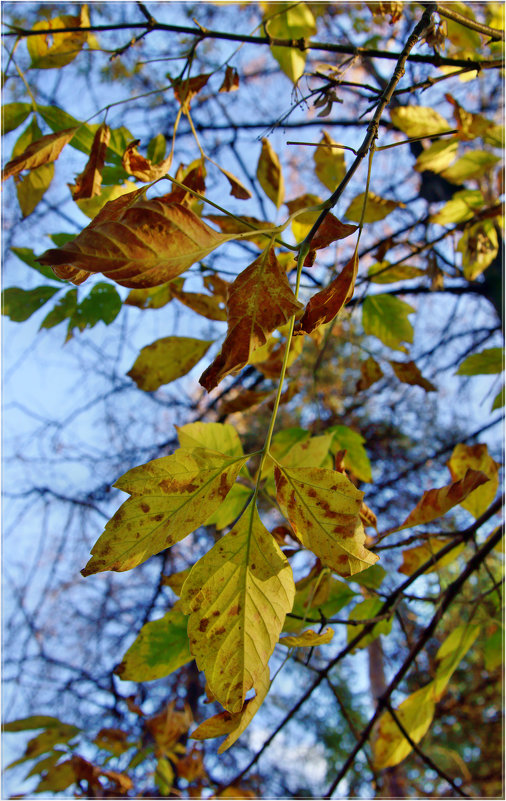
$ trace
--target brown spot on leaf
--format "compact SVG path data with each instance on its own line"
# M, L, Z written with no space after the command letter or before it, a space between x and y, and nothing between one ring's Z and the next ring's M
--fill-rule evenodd
M202 618L199 624L199 629L201 632L205 632L209 624L209 619L207 618Z
M150 510L150 506L146 503L141 503L140 506L141 506L141 510L145 513L148 513Z

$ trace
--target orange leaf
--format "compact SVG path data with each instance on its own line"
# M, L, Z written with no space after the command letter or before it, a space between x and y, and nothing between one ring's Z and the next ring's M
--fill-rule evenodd
M394 530L397 531L417 525L425 524L444 515L453 507L460 504L475 489L489 480L485 473L476 470L468 469L465 475L462 479L442 488L426 491L416 506L406 519L403 524Z
M219 169L229 182L231 187L231 195L239 199L248 199L252 197L251 192L241 183L238 178L228 171L220 167Z
M2 172L2 181L7 179L12 176L19 174L22 170L31 170L48 163L53 162L57 159L63 148L73 137L78 129L78 127L74 127L54 133L46 135L36 141L31 143L20 155L10 161L5 167Z
M341 222L329 212L310 243L311 249L304 262L304 266L312 266L314 259L313 251L324 248L333 242L348 237L357 230L358 226Z
M351 298L353 293L358 267L358 259L355 253L352 258L346 265L338 276L324 289L314 295L307 305L300 323L299 330L310 333L319 326L331 321Z
M286 322L303 307L296 299L291 289L285 273L275 256L274 249L270 246L236 278L230 288L227 304L228 320L228 332L220 353L200 378L200 383L209 391L216 387L225 376L232 372L238 371L247 364L253 351L266 343L268 335L275 329Z
M229 65L226 68L226 73L222 85L219 90L219 92L228 92L237 90L239 87L239 76L237 70Z
M141 140L133 140L127 147L122 158L122 163L126 172L133 176L138 180L145 182L149 182L157 180L165 175L168 171L171 165L172 159L172 154L158 164L154 164L137 151L137 146Z
M195 262L203 258L231 236L218 233L207 225L189 209L164 197L148 200L144 198L145 189L141 188L106 204L94 220L72 241L60 248L46 251L39 259L39 263L51 267L59 277L68 278L77 284L82 271L93 273L101 272L107 277L126 287L139 288L156 286L171 280L182 273Z
M109 143L111 134L110 128L104 123L97 130L94 137L88 161L83 172L76 178L75 185L71 187L73 201L84 198L91 198L101 194L102 175L102 171L105 161L107 147Z

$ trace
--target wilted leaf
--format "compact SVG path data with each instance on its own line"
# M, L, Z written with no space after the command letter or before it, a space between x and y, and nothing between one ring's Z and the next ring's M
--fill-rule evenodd
M412 343L414 334L412 325L407 316L415 311L413 307L394 296L383 294L366 296L362 312L362 322L365 333L379 338L386 346L396 350L403 350L402 342Z
M88 39L89 33L85 31L69 31L69 32L49 34L45 36L41 35L35 35L27 37L27 46L31 59L30 67L38 69L61 68L74 60ZM64 28L87 27L90 23L87 4L82 4L79 16L64 15L48 19L41 20L34 25L32 31Z
M469 376L487 374L496 374L501 373L504 369L504 348L495 347L487 349L479 353L475 353L465 358L458 368L456 374Z
M26 175L20 178L16 176L15 181L17 197L23 218L29 216L35 209L49 187L54 175L54 164L45 164L32 170Z
M129 680L139 682L155 680L167 676L192 659L189 649L187 629L187 617L177 608L173 608L160 619L145 624L134 642L125 654L120 664L116 667L114 672L123 680Z
M370 223L382 220L389 214L397 208L405 206L403 203L383 198L378 196L370 191L367 196L367 203L364 216L364 223ZM345 212L345 216L349 219L358 222L360 221L366 193L362 193L355 197Z
M430 216L430 221L442 225L446 225L449 223L459 223L473 218L476 211L483 207L484 203L484 199L480 190L472 190L466 189L456 192L453 196L442 208L440 211Z
M437 112L429 107L417 106L396 107L390 110L391 122L409 137L420 137L424 136L428 137L450 131L451 127L447 121Z
M462 252L462 267L465 278L470 281L475 280L494 260L498 253L499 245L497 232L492 220L484 220L471 226L465 230L457 246L457 251Z
M444 170L440 173L445 179L455 184L459 184L463 181L481 177L495 165L500 160L498 156L486 151L472 151L465 154L461 157L451 166Z
M34 313L40 309L51 297L61 289L59 287L45 286L41 286L30 290L26 290L16 287L6 288L2 293L2 314L9 317L13 322L21 322L27 319Z
M14 102L3 105L1 110L2 118L2 135L9 133L23 123L33 109L32 105L29 103Z
M134 364L127 374L134 380L139 389L149 392L154 391L163 385L167 384L188 373L203 357L213 341L205 341L189 337L168 336L157 340L151 344L142 348Z
M404 280L409 280L426 274L426 270L407 264L395 264L391 266L388 261L382 261L371 266L368 271L368 279L374 283L384 284L392 283Z
M333 320L339 312L352 297L358 269L358 259L356 252L336 278L324 289L314 295L308 303L300 322L300 330L310 333L318 327Z
M91 198L101 193L102 176L102 172L105 162L107 147L109 143L111 134L110 129L104 122L98 129L94 137L89 158L84 170L76 179L75 184L71 189L73 200L85 198Z
M465 547L465 543L460 543L445 556L436 561L436 557L438 552L453 540L450 538L433 538L422 544L403 550L402 554L403 558L402 564L397 571L406 575L411 575L420 567L433 558L435 564L425 570L425 574L438 570L452 563Z
M241 391L233 397L219 403L219 413L224 416L238 412L244 411L260 404L273 394L273 390L259 391L245 389Z
M225 498L248 457L234 459L203 448L189 449L181 448L172 455L160 458L130 470L116 482L116 487L132 495L122 506L108 523L104 532L92 549L92 557L82 572L85 576L105 570L123 571L133 568L155 554L179 541L204 523Z
M138 180L144 182L151 182L157 180L167 174L172 162L172 153L159 163L155 164L138 152L137 147L139 140L133 140L127 147L123 155L122 162L124 168L129 175L133 175Z
M418 367L413 361L403 362L389 361L398 379L403 383L419 386L427 392L437 391L437 388L429 381L423 377Z
M246 701L241 711L234 713L224 711L202 722L192 734L190 738L199 740L215 738L225 734L229 735L219 748L217 753L222 753L230 747L239 737L247 727L265 699L270 687L270 677L268 667L257 681L255 686L256 696ZM239 793L235 789L230 797L234 798L249 797L254 797L253 794L247 795ZM225 797L224 793L217 797Z
M440 173L447 168L456 157L459 143L454 139L444 139L435 142L423 151L417 159L414 166L415 170L421 172L429 170L435 173Z
M219 540L216 544L193 568L183 588L182 601L186 610L190 615L188 630L191 651L200 670L204 670L211 692L227 711L237 714L242 709L247 692L261 681L283 625L286 613L291 610L295 589L290 566L272 536L262 524L255 507L251 505L231 531Z
M447 465L454 481L466 476L468 470L482 472L489 478L488 482L466 497L461 506L477 518L484 513L493 501L497 492L499 480L498 475L499 464L491 457L485 444L479 444L468 446L459 443L454 449Z
M343 576L350 576L375 563L379 558L364 547L365 535L359 514L363 494L343 475L337 472L320 468L288 468L277 465L275 472L278 502L302 544L320 558L322 562Z
M300 634L293 636L285 636L279 639L279 643L289 648L296 647L315 647L321 645L330 643L334 635L334 632L329 626L323 633L318 633L311 629L306 630Z
M236 91L239 87L239 75L236 69L228 65L227 65L223 82L218 92L227 92Z
M315 174L324 186L332 192L336 189L346 174L346 167L344 153L345 150L331 146L337 144L327 132L323 131L319 146L314 151Z
M287 321L303 307L296 299L290 287L287 277L276 258L273 248L268 248L247 268L239 275L230 287L227 304L228 320L228 332L220 353L200 378L200 383L210 392L227 374L238 371L247 364L253 351L266 343L268 335Z
M367 389L383 377L383 372L380 366L371 355L365 361L360 364L361 377L357 383L357 391L363 391Z
M226 178L231 186L231 190L230 194L235 197L239 199L248 199L252 197L251 193L242 183L237 177L227 170L220 167L219 168L222 173Z
M314 17L309 7L305 3L301 2L291 5L284 2L280 3L269 3L264 6L267 18L266 29L270 37L281 39L292 39L309 38L316 33L316 25ZM271 52L282 70L295 84L303 73L306 59L306 53L294 47L278 47L271 44Z
M46 135L28 145L24 151L9 162L2 171L2 181L19 173L24 170L31 170L56 160L60 154L63 148L72 138L76 132L77 128L71 128L55 133Z
M284 184L280 162L268 139L262 138L262 148L257 167L256 175L261 186L267 196L275 205L278 209L282 204L284 199Z
M396 531L415 526L425 524L442 516L455 506L461 504L477 488L489 480L484 472L474 469L468 469L462 479L455 481L449 485L438 489L432 489L425 492L420 500L401 526L394 529Z
M40 257L39 262L52 267L57 275L73 280L79 272L100 272L123 286L138 288L156 286L170 280L183 272L195 262L207 255L222 243L233 237L218 233L208 226L190 210L176 203L168 202L164 197L146 200L143 196L146 189L142 188L107 203L94 220L72 241L57 250L48 250Z

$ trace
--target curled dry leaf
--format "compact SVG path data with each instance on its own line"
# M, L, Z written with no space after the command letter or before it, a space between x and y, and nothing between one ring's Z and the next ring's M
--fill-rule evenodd
M46 135L36 141L31 143L20 155L8 162L2 172L2 181L18 174L24 170L33 170L45 164L56 161L63 148L72 138L78 129L77 126L54 133Z
M236 91L239 87L239 75L236 69L227 64L224 80L218 92L227 92Z
M159 163L155 164L138 152L137 147L141 140L135 140L127 146L122 158L122 163L125 171L139 180L147 183L157 180L165 175L170 168L172 161L172 154Z
M314 262L314 251L325 248L335 241L343 239L351 235L357 230L358 226L341 222L329 212L310 243L311 249L304 262L304 266L311 266Z
M358 258L355 253L352 258L345 266L339 275L324 289L314 295L307 305L301 320L299 330L304 332L310 333L319 326L331 321L352 297L358 269Z
M211 74L202 74L200 75L185 79L177 79L172 81L175 97L184 109L188 109L193 98L207 83Z
M248 199L252 197L251 193L239 180L239 179L230 172L220 167L219 169L222 173L228 180L231 187L231 195L239 199Z
M233 236L219 233L209 227L192 211L173 201L167 196L148 200L144 197L145 189L141 188L106 204L94 220L72 241L60 248L47 250L38 260L41 264L52 267L57 276L79 283L92 273L102 272L105 276L128 288L142 288L156 286L171 280Z
M75 185L71 187L72 197L74 201L84 198L91 198L101 194L102 176L102 170L104 166L107 148L111 135L110 129L104 122L97 130L94 137L88 161L83 172L76 178Z
M228 319L228 331L220 353L200 378L200 383L210 392L226 375L239 370L247 364L253 351L266 343L268 336L272 331L285 323L302 308L302 304L297 301L290 287L287 277L276 258L273 247L267 249L237 277L231 286L227 303Z

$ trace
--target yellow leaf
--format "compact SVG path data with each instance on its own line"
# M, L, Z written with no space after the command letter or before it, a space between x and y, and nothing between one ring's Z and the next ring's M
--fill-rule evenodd
M102 170L104 166L107 148L110 140L111 132L109 127L104 122L97 130L94 136L89 158L84 170L76 179L75 185L71 189L73 200L85 198L91 198L101 193L102 175Z
M220 353L200 378L200 383L209 391L216 387L224 377L233 372L237 372L249 362L252 352L266 343L268 335L275 329L289 320L303 306L296 299L290 287L287 277L276 258L273 248L268 248L250 265L239 275L230 287L227 304L228 318L228 331Z
M447 180L453 183L458 184L466 180L479 178L485 175L491 168L495 166L500 159L490 152L475 150L465 154L449 167L439 173Z
M369 191L367 198L367 203L364 218L365 223L380 221L397 208L405 206L403 203L390 200L380 197ZM361 218L363 205L364 205L365 193L362 193L355 197L347 209L345 215L348 219L359 222Z
M401 382L422 387L427 392L437 391L436 387L429 381L423 377L418 367L413 361L403 362L389 361L397 377Z
M172 292L173 288L177 289L182 287L184 283L184 278L177 278L171 281L153 288L143 289L134 289L130 291L127 297L124 301L124 305L129 305L137 307L141 309L156 309L161 308L171 301L173 296Z
M329 322L334 319L344 306L352 297L358 269L358 258L356 253L337 276L327 287L314 295L307 305L300 323L300 330L310 333L320 326Z
M276 227L270 222L259 220L250 216L242 216L239 218L233 218L227 215L211 214L206 214L206 219L217 225L224 234L235 235L239 235L245 233L252 233L255 229L259 231L263 229L270 233L248 236L248 242L252 242L260 248L263 249L271 238L271 233Z
M270 687L270 677L268 667L258 680L255 687L256 695L246 701L242 710L236 713L224 711L202 722L192 734L191 738L199 740L210 739L228 734L229 735L219 748L218 753L222 753L234 744L247 727L265 699ZM241 797L233 793L234 798Z
M100 194L90 197L77 199L76 203L79 209L88 217L93 220L106 205L107 203L132 193L133 184L126 180L123 184L102 186ZM70 184L69 187L72 191Z
M19 155L10 161L5 167L2 172L2 181L19 173L24 170L32 170L45 164L56 161L63 148L72 138L77 131L77 127L63 130L56 133L48 134L33 142Z
M279 159L272 147L268 139L262 138L262 148L257 167L256 175L262 188L267 196L275 205L278 209L282 204L284 199L284 182Z
M455 193L451 199L435 214L430 216L430 221L442 225L453 223L462 222L473 218L477 209L480 209L484 204L484 198L480 190L470 190L466 189Z
M368 271L368 279L374 283L392 283L404 280L409 280L426 274L426 270L407 264L395 264L391 266L388 261L381 261L371 266Z
M24 219L32 213L49 187L54 175L54 164L49 163L32 170L25 176L20 179L16 176L16 191L20 208Z
M185 609L190 615L188 629L190 648L200 670L205 672L211 692L227 711L237 714L242 709L246 695L264 676L269 660L282 628L286 614L292 607L295 589L291 569L287 560L272 536L263 525L254 505L250 505L233 529L218 541L212 549L196 563L183 587L182 598Z
M181 447L188 448L203 447L233 457L241 457L243 454L243 448L236 429L231 424L194 422L186 424L182 426L176 426L176 429Z
M39 259L39 263L52 267L59 277L72 280L79 271L91 273L101 272L121 285L133 288L151 287L164 283L179 275L195 262L205 257L223 242L234 237L216 232L207 225L189 209L164 197L146 200L144 187L107 203L92 222L72 241L60 248L46 251Z
M142 348L132 367L127 373L135 382L139 388L147 392L154 391L163 385L167 384L188 373L203 357L213 341L205 341L189 337L168 336L157 340L151 344Z
M425 524L442 516L455 506L459 504L467 508L463 502L474 490L490 480L484 471L473 469L467 469L463 478L439 489L432 489L425 492L420 500L401 526L393 530L397 531L415 526ZM450 467L452 478L456 477Z
M316 33L316 25L314 17L308 5L302 2L292 4L283 2L263 4L267 14L266 29L270 37L282 39L294 39L309 38ZM283 71L295 84L303 73L306 59L306 53L295 47L278 47L272 44L271 52Z
M344 150L331 146L337 144L327 132L323 130L321 142L314 152L315 174L325 187L332 192L336 189L346 174L346 166L344 154Z
M86 42L89 35L87 31L70 31L66 33L57 33L44 35L35 35L27 38L27 46L31 59L31 67L39 69L60 68L74 60ZM49 30L61 28L80 27L86 27L90 24L87 5L83 3L79 16L62 15L48 20L41 20L34 25L32 30Z
M474 281L494 260L498 254L499 246L497 231L492 220L484 220L467 228L460 239L456 250L462 253L462 265L464 276L468 281Z
M204 448L188 449L181 448L173 454L150 462L130 470L116 482L116 487L132 495L120 508L106 526L105 530L91 551L92 557L82 572L85 576L105 570L125 571L133 568L151 556L169 547L203 524L224 499L231 488L247 457L234 459Z
M435 699L440 700L453 673L456 669L463 658L474 643L480 631L480 625L475 625L464 624L454 628L443 642L436 655L436 659L438 663L435 679L433 680Z
M405 549L402 553L403 557L403 561L398 571L406 575L412 575L422 565L437 555L440 550L452 541L451 538L432 538L427 542L409 549ZM425 573L436 571L452 563L465 547L465 543L460 543L445 556L426 569Z
M311 629L306 630L300 634L293 636L285 636L281 638L279 642L280 644L290 648L295 647L313 647L330 643L334 636L334 632L329 626L323 633L318 633Z
M498 472L500 464L493 460L488 451L486 444L478 444L470 446L463 444L458 444L454 449L447 465L454 481L466 475L468 470L480 471L488 477L489 481L466 497L461 506L468 511L476 518L483 514L494 500L499 484Z
M414 742L418 743L428 731L433 718L435 707L434 690L432 683L415 692L403 701L396 711L397 716ZM399 764L411 751L412 747L404 737L390 713L386 712L381 717L373 742L373 749L374 767L379 770Z
M445 139L435 142L423 151L417 159L414 166L417 171L422 172L426 170L430 170L438 174L448 167L457 155L458 143L455 139Z
M368 357L365 361L360 364L361 377L357 383L357 391L363 391L367 389L383 377L383 372L380 366L373 357Z
M301 543L341 576L350 576L365 569L377 561L378 557L364 547L365 533L360 518L360 507L364 493L356 489L346 476L335 471L318 468L287 468L280 465L275 468L278 501Z
M437 112L430 107L416 106L408 106L391 109L390 114L392 123L409 137L433 136L451 130L452 126Z
M231 186L231 190L230 194L235 197L239 199L248 199L252 197L251 193L242 183L238 178L229 171L219 167L219 168L222 173L226 178Z

